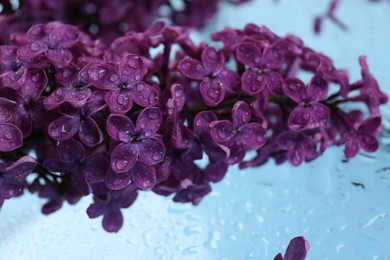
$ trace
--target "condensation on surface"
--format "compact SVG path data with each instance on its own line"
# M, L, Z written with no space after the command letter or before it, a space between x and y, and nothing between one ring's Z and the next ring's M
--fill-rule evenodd
M100 226L101 219L88 220L85 210L92 199L86 198L75 206L68 206L47 217L40 213L41 200L28 194L12 201L7 201L0 213L0 259L200 259L272 259L278 252L283 251L293 236L303 235L310 241L311 247L307 259L389 259L390 229L390 135L386 131L381 139L383 146L374 154L361 154L348 162L343 162L342 148L330 148L322 157L311 163L295 168L290 165L275 166L272 162L260 168L240 171L233 167L222 182L213 186L213 193L205 198L199 206L176 204L169 200L147 192L142 193L134 206L125 211L125 227L117 234L107 234ZM383 89L390 94L390 30L388 26L390 19L390 5L387 0L381 3L368 5L365 0L345 0L337 12L350 29L346 34L327 21L322 35L317 37L312 34L312 18L326 7L328 1L306 0L298 1L280 0L277 5L271 0L254 0L253 4L243 7L225 7L209 30L221 29L224 24L241 26L248 21L267 24L270 28L280 34L293 33L302 37L308 45L333 57L337 66L351 70L351 79L359 77L358 55L367 54L370 67ZM383 109L385 116L385 125L389 126L389 105Z

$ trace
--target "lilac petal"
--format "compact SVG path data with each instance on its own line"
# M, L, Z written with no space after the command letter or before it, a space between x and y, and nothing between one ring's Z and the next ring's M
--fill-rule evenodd
M137 132L141 132L144 136L149 137L155 134L158 130L159 129L162 122L162 115L160 110L156 107L150 107L142 110L137 119L136 126L136 128L135 126Z
M255 44L246 42L248 43L241 43L236 50L237 61L238 60L244 64L252 68L257 68L259 64L260 65L262 60L261 51Z
M183 108L185 104L186 98L186 97L183 86L180 84L174 84L170 87L171 97L173 98L168 99L166 106L168 107L168 113L170 114L174 114L180 112Z
M85 152L84 146L79 142L73 139L71 139L64 141L60 142L57 148L57 151L61 159L65 162L73 162L77 160L82 160L84 156Z
M197 114L194 119L194 130L195 134L200 135L204 133L209 133L210 126L209 126L211 122L215 121L219 120L218 119L215 114L211 111L202 111Z
M219 72L223 69L225 62L223 55L222 55L213 47L207 47L202 51L201 58L204 68L206 74L215 74Z
M321 77L319 76L314 76L311 80L308 87L307 91L307 95L310 100L318 102L323 100L327 97L329 89L328 83Z
M310 246L307 240L304 239L304 237L295 237L295 238L291 240L287 248L284 259L287 260L305 260L307 253L309 250Z
M228 165L222 161L216 161L218 162L211 163L206 167L205 172L206 177L211 181L211 182L216 183L222 180L225 176L228 169Z
M27 70L23 68L20 68L19 70L15 72L13 71L9 71L4 73L0 75L1 81L1 83L4 85L2 86L10 87L15 89L19 89L21 85L25 84L24 83Z
M308 126L311 121L311 113L310 115L311 110L310 108L306 108L302 106L297 106L291 113L288 119L287 123L290 129L295 131L299 131L308 127Z
M23 187L23 185L19 182L10 178L1 178L0 176L0 198L5 199L9 199L14 197L20 193Z
M282 132L278 137L276 141L276 144L281 148L284 150L290 150L294 149L298 139L298 133L293 131L285 131L287 132Z
M182 149L187 149L191 147L192 146L192 142L191 142L193 137L192 134L188 128L181 123L176 123L174 126L172 131L170 141L171 139L171 143L175 148Z
M106 212L108 211L108 204L104 201L97 201L97 202L90 204L90 205L87 209L87 213L89 218L96 218L102 215Z
M159 88L156 84L151 84L144 82L139 82L131 89L132 97L135 103L136 103L141 106L146 107L154 106L158 104L159 98L160 93Z
M117 208L112 206L104 215L102 224L105 231L110 232L118 232L122 226L123 224L123 216L120 210L120 209Z
M91 189L86 180L85 173L82 171L78 171L80 170L71 173L71 179L73 187L79 192L83 195L86 196L91 193Z
M20 129L14 125L6 123L2 123L1 125L0 123L0 152L6 152L15 150L23 144L23 135Z
M132 54L124 57L122 59L119 65L119 74L121 78L121 80L127 83L132 85L141 81L146 74L147 73L147 69L143 63L142 58L137 55Z
M358 152L360 147L359 142L357 139L353 138L347 142L344 151L344 155L345 153L346 158L352 158L356 156Z
M289 97L295 102L298 104L302 102L311 99L308 96L305 84L300 80L296 78L290 78L285 81L283 88L284 93Z
M31 26L29 30L27 31L26 35L30 40L37 41L41 40L46 37L47 37L47 32L45 29L45 24L39 24Z
M109 168L109 162L107 156L106 156L102 154L94 154L84 159L83 164L83 170L85 174L86 179L89 184L94 184L99 183L104 181L106 177L106 173Z
M3 176L8 178L12 178L17 181L20 182L24 181L25 177L35 169L36 163L35 159L29 156L23 156L10 166L6 168L6 172L2 174L4 175Z
M86 104L83 108L84 111L86 116L90 116L101 110L106 107L106 104L104 98L106 93L104 91L98 90L99 91L94 91L91 96L88 100Z
M268 69L279 69L283 63L283 55L282 51L284 46L280 46L283 44L279 41L274 44L269 46L264 50L263 57L263 61L262 61Z
M359 126L358 131L359 134L374 134L378 129L381 123L381 117L377 116L375 116L368 119L367 119Z
M234 71L227 69L223 69L218 75L216 81L222 85L225 89L232 93L236 93L240 91L241 83L239 75Z
M233 126L236 130L237 129L240 127L249 123L251 116L251 111L249 106L246 102L242 101L239 101L234 104L232 111L233 122Z
M97 123L91 118L90 117L86 117L85 119L80 122L80 126L78 134L79 137L81 142L85 145L89 147L93 147L99 144L103 141L103 134Z
M274 260L284 260L284 259L281 253L278 253L274 258Z
M118 173L115 172L111 169L109 169L106 176L105 182L107 186L110 190L120 190L124 188L130 184L132 179L131 171L124 172Z
M266 141L265 136L265 129L258 123L250 123L246 125L240 130L239 137L247 149L251 149L256 150L263 146L264 145Z
M308 129L313 129L319 127L323 128L327 126L330 116L330 112L329 108L325 105L319 103L315 103L311 105L310 110L311 119L308 125L307 126Z
M219 104L224 99L225 95L225 91L221 84L217 81L216 80L204 79L200 84L200 92L206 105L211 106L215 106Z
M53 43L57 43L60 46L64 48L69 48L75 45L77 42L79 38L79 31L77 27L76 26L66 25L61 25L61 26L53 30L50 35L50 38Z
M51 49L46 50L46 55L50 61L54 63L54 65L59 67L63 67L69 64L73 57L72 53L69 50L60 48L60 49L51 50Z
M144 190L153 188L156 183L156 172L154 167L138 162L137 162L133 169L131 170L132 176L133 181L136 186L141 189Z
M375 152L379 147L379 141L371 134L361 134L363 135L358 135L359 142L362 149L367 152Z
M210 124L211 129L210 132L211 137L215 142L220 143L224 143L230 139L234 136L233 133L234 128L232 123L230 121L224 120L220 120L222 121L215 121Z
M188 78L196 80L201 80L207 77L205 69L201 63L197 60L192 59L188 58L189 59L182 59L179 65L179 70Z
M69 164L69 162L65 162L61 159L55 159L49 158L51 159L45 159L43 166L48 170L54 172L68 173L72 171L73 165Z
M41 95L48 82L48 79L46 75L43 71L38 71L34 70L36 71L31 71L27 73L25 82L21 88L20 90L21 94L25 100L37 100Z
M74 107L81 107L85 105L92 94L92 92L89 88L78 90L74 90L67 88L59 87L49 96L44 99L44 104L46 109L51 110L58 108L60 105L66 102L70 104Z
M269 71L265 73L266 84L268 89L272 94L281 96L284 95L283 86L284 81L282 75L278 72L273 71Z
M245 94L250 95L254 95L260 93L264 88L266 84L266 74L264 73L260 73L256 70L252 69L248 69L242 76L241 82L242 84L242 89Z
M106 126L109 136L115 140L126 142L130 140L131 138L135 133L135 128L133 123L127 116L123 115L118 115L112 114L108 117L107 121Z
M79 130L80 124L80 120L79 118L65 115L66 116L63 116L58 118L49 125L48 132L50 136L54 139L59 141L63 141L69 139L76 134Z
M228 157L228 158L224 159L227 164L232 165L242 162L243 158L244 159L246 152L244 147L243 144L238 141L232 141L234 142L230 143L228 147L229 147L230 153Z
M298 144L293 150L287 151L288 153L287 158L288 156L288 161L295 166L298 166L304 161L305 157L305 152Z
M163 161L165 154L165 147L163 143L160 139L152 138L143 138L140 143L139 146L139 153L140 161L148 165L154 165L159 163Z
M45 49L43 45L39 43L35 42L19 48L17 51L18 58L23 61L29 61L44 52Z
M0 123L4 123L10 120L15 112L16 106L16 102L10 100L2 97L0 97Z
M130 171L136 163L138 155L138 147L136 144L130 143L121 143L121 144L114 148L111 153L111 167L114 171L118 173Z
M100 89L109 90L114 90L119 88L121 81L118 73L115 67L111 65L105 64L99 64L89 69L88 74L92 84L96 87Z

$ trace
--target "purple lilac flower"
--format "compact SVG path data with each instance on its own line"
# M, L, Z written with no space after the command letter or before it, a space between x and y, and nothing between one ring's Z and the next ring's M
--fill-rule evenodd
M275 256L274 260L305 260L308 252L310 248L310 244L309 243L304 237L300 236L301 237L296 237L291 240L288 246L284 255L284 257L280 252L279 254Z
M201 80L199 89L206 105L215 106L222 102L225 97L225 93L237 93L240 87L239 77L237 73L229 69L225 69L225 59L222 54L212 47L206 47L203 51L201 57L201 62L190 58L181 60L179 67L180 71L188 78L196 80Z
M61 172L66 174L70 174L73 185L81 194L86 195L90 194L90 185L104 181L107 169L109 168L108 158L102 154L93 154L87 155L83 145L79 142L69 138L68 140L60 142L57 148L57 157L49 158L44 161L44 167L53 172Z
M34 159L27 156L25 156L10 164L6 164L0 161L0 200L2 204L5 199L9 199L18 195L23 189L26 176L35 168L36 163Z
M51 137L56 140L61 141L67 140L74 136L77 132L80 139L86 146L91 147L95 146L103 141L103 135L101 129L92 116L97 113L105 107L105 104L103 99L104 93L97 90L89 99L87 103L82 108L64 107L61 111L62 116L58 118L49 125L48 132Z
M16 103L6 98L0 97L0 151L5 152L14 150L19 147L23 144L23 135L20 129L13 124L8 122L12 119L13 114L16 107Z
M254 122L250 123L251 116L251 112L248 104L239 100L233 107L232 112L232 122L227 120L214 121L210 125L211 129L210 133L213 140L229 149L229 155L224 161L229 164L235 164L241 162L245 155L246 151L259 149L265 142L265 129L258 123Z
M263 50L258 46L251 42L246 42L239 45L237 49L237 60L250 67L242 76L242 89L245 94L252 95L260 93L265 87L273 94L282 94L283 78L277 70L280 69L283 62L283 57L279 50L279 42L276 43L267 47Z
M77 27L63 24L59 22L53 22L46 24L33 25L26 33L26 38L29 44L18 49L17 54L20 59L24 61L29 61L41 54L45 54L50 61L57 66L61 67L69 64L73 56L69 48L73 47L77 43L79 36L79 31Z
M107 120L107 131L111 138L121 142L121 143L114 148L111 153L111 167L115 172L120 173L129 171L133 168L137 161L140 161L147 165L154 165L160 163L164 158L165 148L157 132L161 124L162 119L161 112L158 108L153 107L149 108L145 108L139 115L135 126L129 118L123 115L115 114L111 115Z
M26 63L18 59L16 54L18 47L14 46L9 46L5 45L0 47L0 77L2 85L6 87L10 87L18 89L24 82L27 71L26 67Z
M92 67L89 71L90 80L94 86L100 89L109 90L104 98L113 113L125 113L131 109L133 105L133 101L139 105L145 107L153 106L157 104L159 96L159 90L156 84L143 81L144 77L147 72L147 68L142 58L137 55L130 55L123 57L117 69L113 65L105 64L101 64Z
M350 131L349 139L346 144L344 152L346 157L349 158L355 157L361 147L365 152L375 152L379 147L379 143L376 137L376 133L377 133L381 123L381 118L377 116L369 118L364 121L358 125L355 125Z
M299 105L291 112L291 113L288 119L288 125L291 130L298 131L306 129L311 129L320 127L323 128L327 126L330 114L329 108L325 105L320 103L320 101L324 100L328 93L328 85L326 81L320 77L316 76L311 79L311 80L307 88L301 80L294 78L286 80L283 88L286 95Z
M130 207L134 202L138 194L134 187L130 185L123 189L118 191L108 191L107 194L99 196L99 195L94 196L94 203L89 206L87 210L88 216L91 218L95 218L103 215L103 220L102 224L104 229L108 232L118 232L123 224L123 216L120 209Z

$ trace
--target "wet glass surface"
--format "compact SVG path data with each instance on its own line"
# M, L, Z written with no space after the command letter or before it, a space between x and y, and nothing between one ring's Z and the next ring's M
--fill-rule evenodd
M66 205L59 211L47 217L39 213L42 202L34 195L26 194L20 198L5 203L0 215L0 259L115 259L236 259L271 259L279 252L285 249L290 239L303 234L312 244L307 259L389 259L390 229L390 136L385 130L381 138L382 145L378 152L369 155L361 153L350 162L343 162L342 148L332 148L316 161L296 168L288 164L277 166L271 162L262 167L240 171L232 167L223 181L213 186L213 193L206 197L198 207L176 203L148 192L143 192L134 206L124 211L125 225L118 234L107 234L100 226L101 219L89 220L85 212L92 198L86 198L75 206ZM358 55L366 53L372 72L385 92L390 94L390 3L386 1L369 5L366 0L344 0L337 13L350 29L344 33L327 20L322 35L316 37L312 32L312 18L326 9L328 0L280 0L277 4L270 0L255 0L251 4L241 7L224 7L213 25L209 26L208 31L218 30L225 26L243 26L247 21L266 25L278 34L294 33L304 39L306 45L323 52L333 58L337 67L350 70L352 82L359 77ZM389 104L383 108L385 126L389 129ZM204 33L195 37L206 37Z

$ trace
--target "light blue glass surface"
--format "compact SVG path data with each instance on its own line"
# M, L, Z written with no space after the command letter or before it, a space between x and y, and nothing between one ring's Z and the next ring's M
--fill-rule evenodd
M330 148L322 157L311 163L295 168L290 165L275 166L273 162L259 168L239 171L234 166L222 182L213 186L213 193L206 197L198 207L176 203L148 192L143 192L133 207L124 211L125 221L123 229L117 234L104 233L100 225L101 219L89 220L85 211L92 199L88 197L75 206L66 205L59 211L47 217L40 213L42 201L34 195L26 194L20 198L6 202L0 214L0 259L203 259L272 259L279 251L284 251L290 239L303 234L312 244L307 259L390 259L390 170L389 149L390 139L385 133L381 140L383 144L379 151L368 156L363 154L347 163L342 163L343 153L341 148ZM292 33L304 39L306 45L323 52L333 58L337 67L349 69L352 82L358 78L360 71L357 58L361 54L367 54L371 70L384 90L390 95L390 1L373 4L368 4L366 0L344 0L337 13L350 29L345 33L327 20L321 36L312 35L312 17L325 10L329 0L279 0L277 4L271 0L255 0L250 5L238 7L224 6L213 24L203 33L193 36L198 39L207 37L208 32L218 30L227 25L239 27L248 22L267 25L270 29L281 35ZM389 105L382 109L385 115L384 124L389 127ZM351 183L363 183L364 188Z

